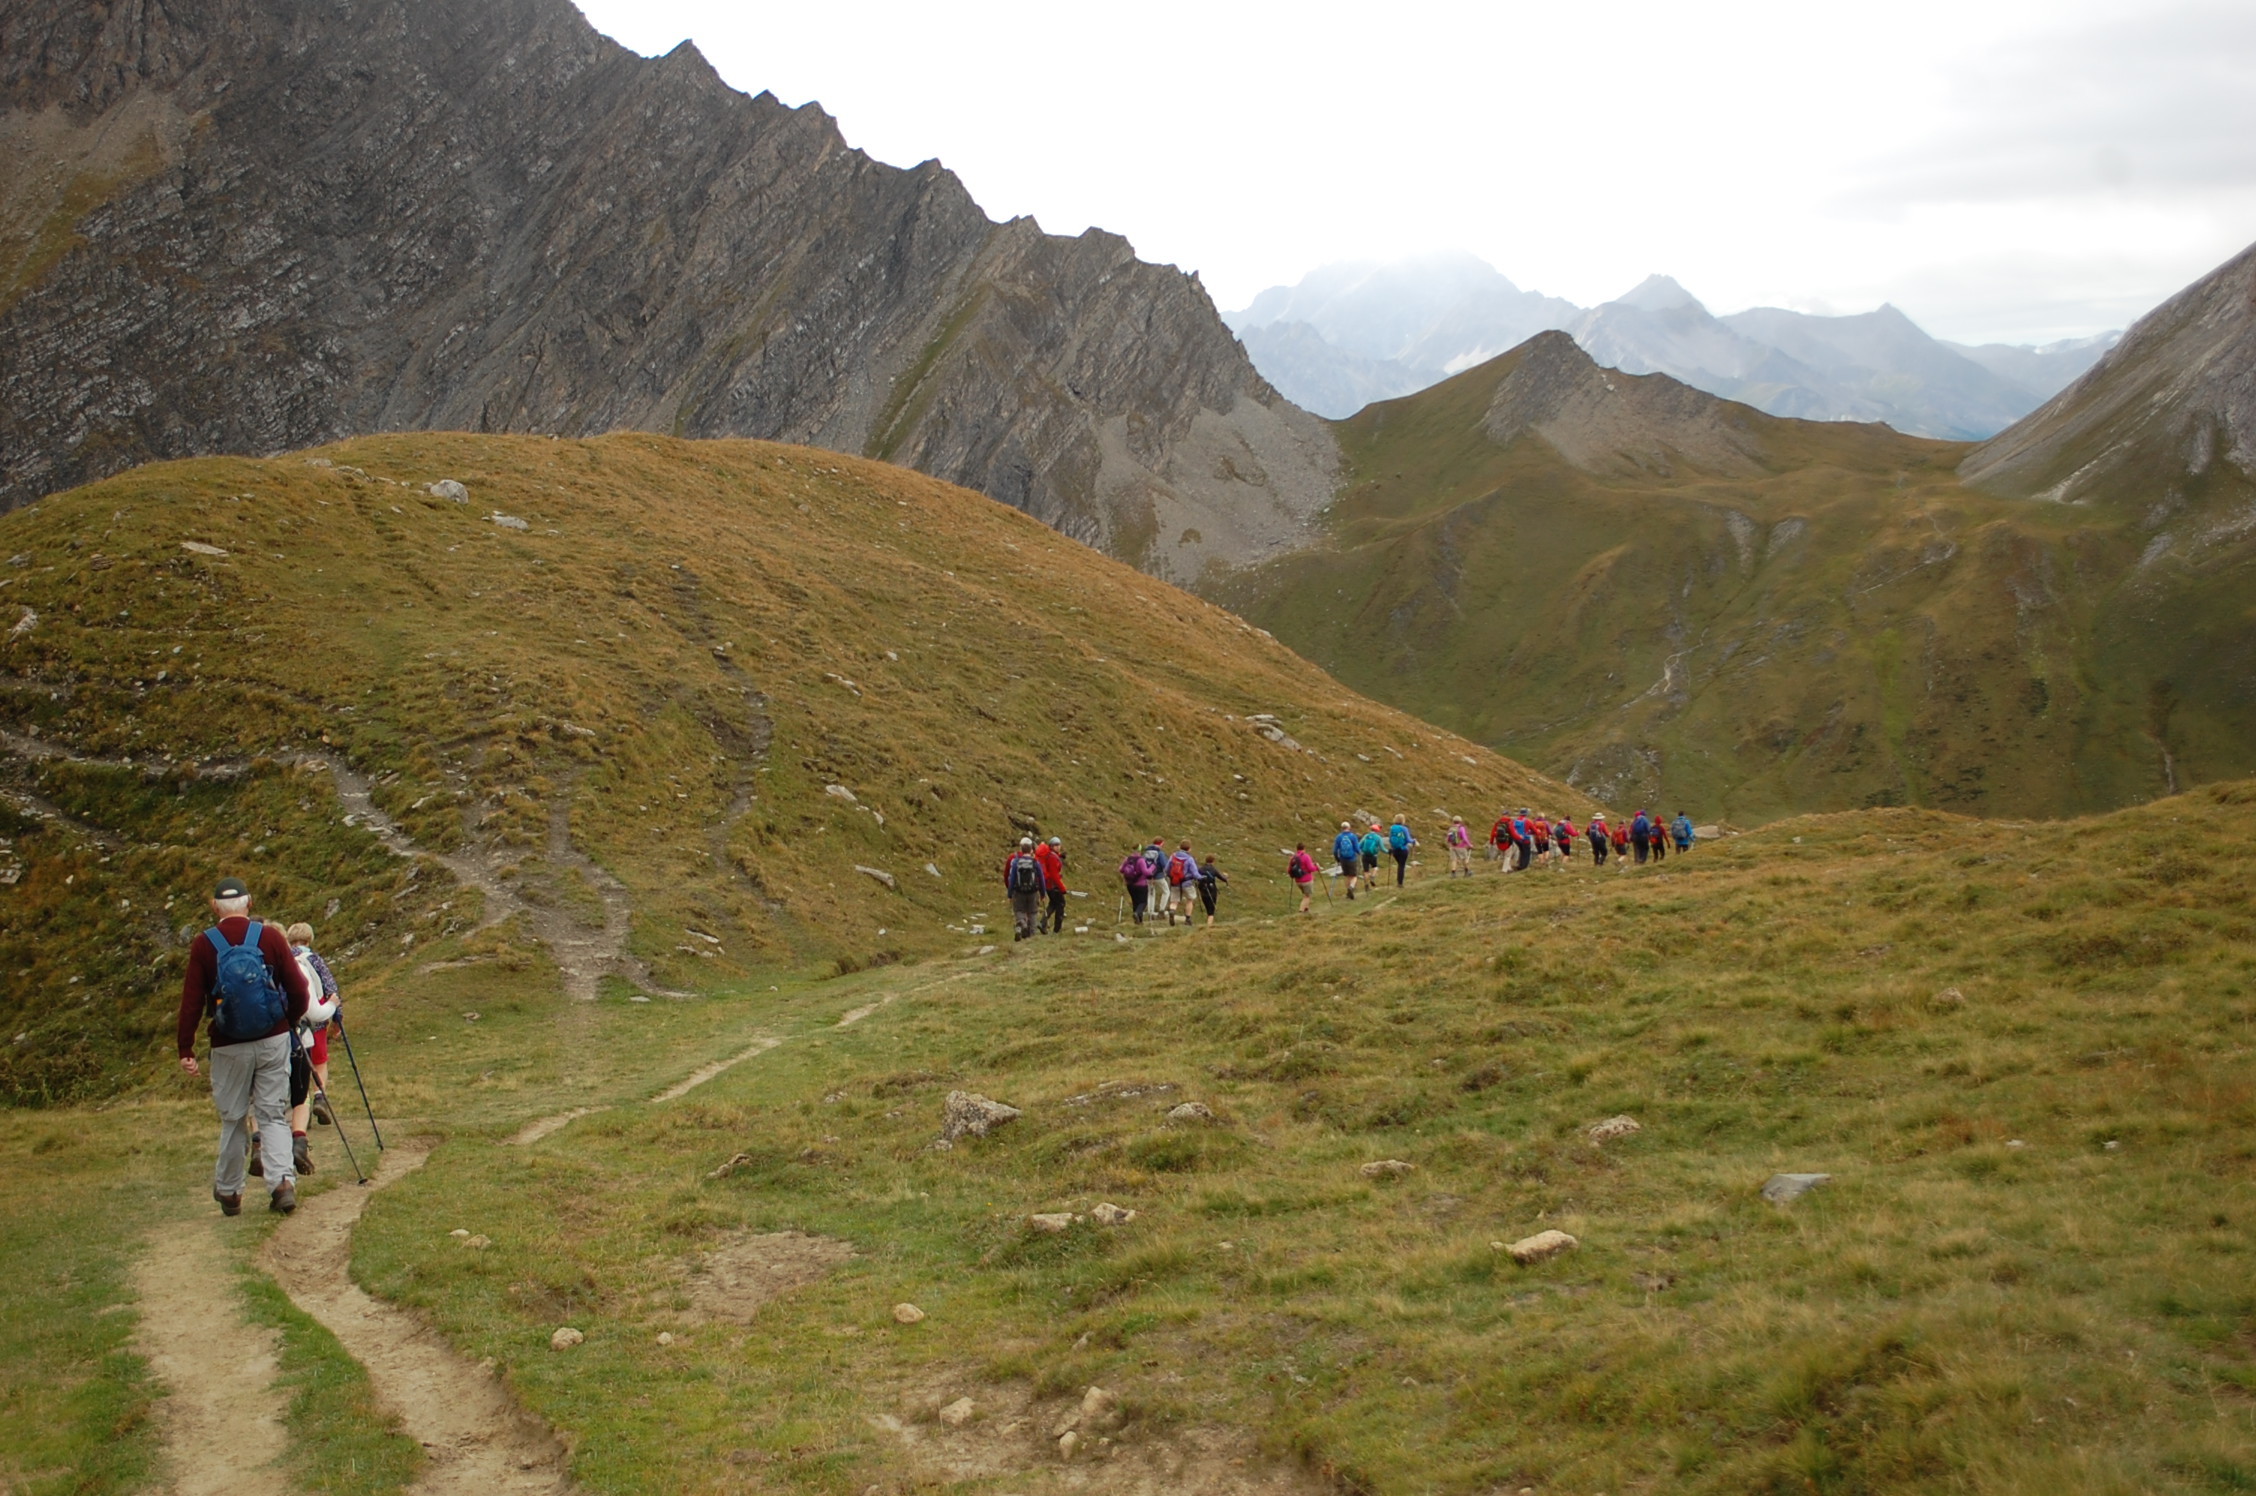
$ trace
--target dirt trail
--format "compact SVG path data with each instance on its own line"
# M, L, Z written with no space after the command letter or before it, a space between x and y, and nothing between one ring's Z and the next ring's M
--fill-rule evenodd
M285 1450L284 1396L271 1386L279 1367L280 1332L245 1323L229 1272L218 1219L199 1217L160 1228L134 1271L140 1318L135 1345L168 1392L156 1409L166 1448L167 1492L182 1496L285 1496L292 1486L275 1462Z
M408 1434L422 1443L429 1462L412 1490L418 1496L484 1496L488 1493L553 1496L572 1491L565 1448L552 1431L518 1407L500 1382L453 1352L409 1312L368 1296L349 1276L351 1230L374 1190L395 1181L425 1162L426 1148L396 1146L384 1153L372 1188L339 1187L309 1199L270 1238L259 1259L301 1309L319 1322L367 1369L380 1404L399 1415Z

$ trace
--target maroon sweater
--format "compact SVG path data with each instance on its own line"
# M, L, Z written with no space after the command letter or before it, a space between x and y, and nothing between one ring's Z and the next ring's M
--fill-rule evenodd
M183 1058L193 1055L197 1031L211 1011L216 975L217 954L206 930L192 940L177 1020L178 1053ZM311 994L281 925L266 922L262 927L259 948L285 996L286 1016L284 1022L254 1039L226 1041L214 1035L211 1042L216 1047L233 1042L253 1042L286 1032L306 1012ZM248 916L233 916L219 922L219 929L230 941L240 942L247 934Z

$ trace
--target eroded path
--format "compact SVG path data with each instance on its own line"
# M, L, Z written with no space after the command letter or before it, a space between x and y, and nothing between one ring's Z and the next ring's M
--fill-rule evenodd
M292 1489L277 1462L286 1448L282 1397L271 1386L279 1368L280 1332L246 1323L227 1265L230 1255L221 1237L217 1214L168 1224L153 1236L133 1276L140 1317L134 1344L168 1391L155 1410L165 1446L166 1491L182 1496L282 1496Z
M349 1273L351 1230L374 1192L411 1172L425 1161L428 1148L412 1144L386 1150L369 1189L343 1185L307 1200L270 1238L259 1259L301 1310L323 1325L368 1372L379 1403L399 1416L407 1434L421 1442L429 1463L412 1490L420 1496L476 1496L480 1493L549 1496L572 1491L565 1447L552 1431L516 1404L498 1380L460 1356L408 1311L369 1296L352 1281ZM210 1486L241 1493L244 1486Z

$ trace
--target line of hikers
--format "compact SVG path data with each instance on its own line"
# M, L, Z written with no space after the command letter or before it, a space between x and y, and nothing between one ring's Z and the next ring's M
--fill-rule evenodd
M1209 926L1215 922L1220 887L1229 881L1210 854L1199 859L1186 839L1170 855L1163 838L1155 837L1147 844L1130 852L1119 867L1137 925L1152 917L1164 917L1168 924L1194 924L1202 906ZM1055 836L1040 842L1030 835L1022 836L1016 849L1006 859L1002 878L1014 915L1014 941L1063 932L1066 922L1065 901L1068 896L1062 840Z
M189 1077L201 1074L194 1048L198 1032L208 1021L210 1083L221 1126L212 1195L226 1216L241 1210L246 1174L265 1178L274 1212L287 1213L296 1208L295 1178L315 1171L307 1131L309 1120L326 1126L334 1120L313 1096L327 1096L329 1035L339 1020L339 988L325 960L310 947L315 931L304 922L282 927L250 918L250 892L239 878L220 881L209 902L215 923L191 942L177 1016L176 1037L180 1066Z
M1573 857L1578 843L1586 840L1594 866L1603 867L1611 853L1621 868L1664 859L1671 849L1688 853L1697 839L1690 816L1681 811L1669 822L1640 809L1631 819L1614 823L1602 812L1580 829L1566 816L1554 819L1524 807L1517 813L1500 815L1489 832L1488 850L1505 872L1525 871L1539 862L1562 870ZM1404 883L1410 851L1420 843L1399 813L1383 831L1376 821L1359 833L1352 821L1342 822L1330 846L1348 900L1377 887L1382 854L1393 857L1397 887ZM1462 816L1453 816L1445 838L1451 877L1472 877L1473 836ZM1301 893L1300 913L1311 913L1319 865L1304 841L1292 853L1286 872Z

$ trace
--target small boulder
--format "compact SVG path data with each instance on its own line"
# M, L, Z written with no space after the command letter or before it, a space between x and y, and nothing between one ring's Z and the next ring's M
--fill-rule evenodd
M671 1332L660 1332L656 1337L656 1344L661 1347L671 1347L675 1342L675 1338Z
M901 1325L911 1325L921 1322L927 1317L925 1311L912 1303L902 1302L893 1306L891 1313L894 1320Z
M950 1141L965 1136L986 1137L993 1128L1007 1124L1023 1115L1020 1109L976 1094L958 1090L949 1092L944 1104L942 1138Z
M1069 1461L1073 1459L1081 1441L1078 1432L1069 1429L1058 1438L1057 1447L1061 1458Z
M571 1327L562 1327L553 1332L550 1343L553 1350L566 1350L580 1345L584 1342L585 1336L579 1329Z
M181 541L181 548L194 554L212 557L226 557L229 553L223 548L206 543L193 541Z
M1081 1427L1093 1429L1109 1428L1117 1424L1118 1397L1103 1387L1093 1385L1086 1388L1079 1409L1079 1423Z
M1961 989L1954 986L1943 989L1930 1000L1930 1006L1936 1009L1945 1009L1963 1007L1967 1000Z
M442 479L429 484L426 491L434 497L458 503L468 503L469 494L465 486L454 479Z
M1416 1165L1397 1159L1383 1159L1362 1164L1359 1171L1363 1177L1371 1179L1385 1179L1400 1178L1414 1171Z
M1600 1144L1641 1132L1641 1124L1628 1115L1617 1115L1595 1124L1586 1130L1586 1136L1591 1142Z
M1174 1124L1209 1123L1215 1120L1215 1113L1205 1104L1194 1101L1186 1101L1172 1108L1167 1114L1167 1120Z
M529 523L525 519L496 511L488 515L489 521L501 527L517 531L529 530Z
M1074 1222L1074 1216L1069 1212L1030 1214L1027 1219L1029 1229L1039 1234L1059 1234L1068 1231Z
M844 785L834 783L825 785L825 795L841 799L850 804L858 803L857 798L853 792Z
M1551 1229L1512 1243L1505 1249L1515 1262L1525 1266L1545 1261L1579 1247L1578 1238L1562 1231Z
M477 1250L483 1250L491 1246L490 1238L482 1234L476 1234L462 1239L461 1244L465 1248Z
M855 865L854 871L875 880L890 890L897 887L895 876L889 872L869 866Z
M945 1426L952 1429L961 1428L971 1421L976 1411L974 1403L967 1397L960 1397L939 1410L937 1418Z
M1777 1204L1789 1203L1830 1182L1833 1176L1823 1173L1780 1173L1771 1177L1760 1190L1765 1199Z
M448 1234L453 1238L459 1240L465 1240L473 1234L465 1228L456 1228Z
M1092 1208L1089 1215L1099 1223L1106 1226L1124 1225L1137 1217L1138 1212L1133 1209L1120 1207L1110 1202L1101 1202Z

